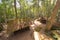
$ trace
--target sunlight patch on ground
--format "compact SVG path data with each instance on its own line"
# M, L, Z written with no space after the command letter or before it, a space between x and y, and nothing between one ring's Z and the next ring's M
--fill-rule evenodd
M39 40L39 36L38 32L34 31L34 38L35 40Z

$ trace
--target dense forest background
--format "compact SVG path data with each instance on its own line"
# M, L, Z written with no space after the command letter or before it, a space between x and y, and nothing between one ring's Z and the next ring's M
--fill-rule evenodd
M20 29L24 27L27 27L31 21L32 21L40 17L44 17L47 21L48 19L47 26L47 30L50 30L53 24L55 25L53 26L59 26L60 28L60 4L59 6L60 2L59 0L0 0L0 31L4 26L4 30L8 31L7 32L7 34L9 34L14 31ZM2 28L2 26L3 26L3 27Z
M53 9L56 4L56 0L0 0L0 23L6 22L7 21L11 19L19 18L21 21L21 19L25 19L29 20L34 19L38 17L43 16L47 18L49 18L51 15L51 13ZM56 17L56 21L59 22L60 22L60 17L59 19L60 14L60 10L58 10Z

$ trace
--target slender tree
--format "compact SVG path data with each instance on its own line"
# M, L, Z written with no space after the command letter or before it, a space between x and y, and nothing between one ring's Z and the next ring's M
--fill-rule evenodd
M14 5L16 16L16 18L18 18L17 11L16 4L16 0L14 0Z
M50 30L55 20L58 10L60 6L60 0L57 0L56 4L51 14L51 16L49 20L49 22L47 22L47 30Z

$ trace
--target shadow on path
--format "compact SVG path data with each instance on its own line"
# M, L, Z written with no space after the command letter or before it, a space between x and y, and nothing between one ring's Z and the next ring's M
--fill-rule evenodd
M11 36L10 35L9 40L33 40L31 36L31 30L30 32L29 28L24 28L26 29L19 30L13 33L15 34Z

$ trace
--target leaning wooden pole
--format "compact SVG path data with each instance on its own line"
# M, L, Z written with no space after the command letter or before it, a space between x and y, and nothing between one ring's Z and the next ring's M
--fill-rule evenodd
M50 30L52 26L53 22L54 23L58 10L60 6L60 0L57 0L56 4L51 14L52 14L48 22L47 23L47 30Z

